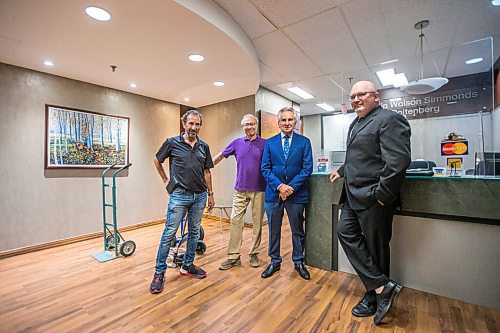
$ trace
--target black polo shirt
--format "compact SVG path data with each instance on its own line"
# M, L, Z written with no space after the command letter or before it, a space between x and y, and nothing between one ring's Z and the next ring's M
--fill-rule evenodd
M168 138L163 144L157 153L156 157L160 163L164 162L167 157L169 160L170 178L174 178L180 186L197 193L207 191L207 186L204 175L204 170L209 169L214 167L208 144L198 138L193 148L192 146L183 140L183 132L179 136Z

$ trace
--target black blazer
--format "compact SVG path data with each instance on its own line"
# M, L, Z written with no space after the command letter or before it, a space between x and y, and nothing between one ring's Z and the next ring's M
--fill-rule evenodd
M398 196L405 176L405 172L411 161L410 142L411 130L408 121L401 115L393 111L378 106L363 119L356 118L349 127L345 163L338 169L338 173L344 178L344 189L349 199L350 206L354 209L365 209L376 203L377 199L385 205L392 203Z

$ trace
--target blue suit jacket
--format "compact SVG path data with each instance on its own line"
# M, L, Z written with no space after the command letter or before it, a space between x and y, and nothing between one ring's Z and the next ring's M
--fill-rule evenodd
M261 171L267 183L265 191L265 201L270 202L279 202L279 194L277 187L282 183L287 184L294 189L294 194L287 198L290 202L299 203L308 203L309 199L307 184L307 178L311 175L313 168L312 150L310 140L304 136L294 133L293 135L287 160L285 160L281 141L281 133L268 139L265 144L262 158Z

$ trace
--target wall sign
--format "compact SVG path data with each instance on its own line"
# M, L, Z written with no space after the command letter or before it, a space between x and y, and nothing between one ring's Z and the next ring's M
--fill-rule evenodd
M402 92L398 89L385 89L379 91L381 101L380 102L381 106L399 113L404 116L409 120L436 117L450 116L454 115L476 113L480 111L486 112L491 111L493 106L492 95L491 73L488 72L453 78L450 78L450 82L442 88L432 93L421 95L409 95Z
M441 156L458 155L468 155L468 141L464 140L460 140L462 141L451 141L441 142Z

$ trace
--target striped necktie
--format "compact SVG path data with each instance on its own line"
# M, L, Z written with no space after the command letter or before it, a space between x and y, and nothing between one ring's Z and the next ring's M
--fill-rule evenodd
M283 147L284 155L285 159L287 159L289 152L289 136L287 135L285 135L284 139L284 143Z

